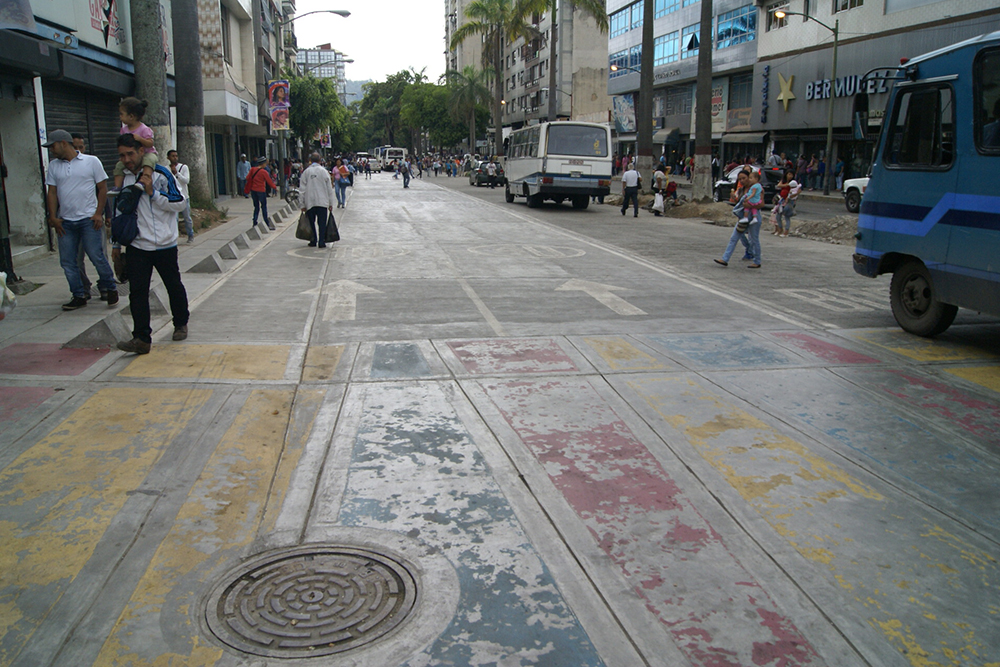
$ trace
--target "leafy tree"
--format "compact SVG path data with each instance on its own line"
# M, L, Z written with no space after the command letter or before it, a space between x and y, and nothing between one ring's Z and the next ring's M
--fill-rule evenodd
M468 123L469 153L475 153L476 125L477 109L489 101L491 94L488 84L493 75L489 70L478 70L471 66L466 66L461 72L454 70L447 71L445 75L448 85L449 96L448 105L449 111L453 118L463 121Z
M340 101L333 83L328 79L306 76L290 78L290 95L292 102L289 115L289 126L292 132L306 144L311 144L315 134L329 128L332 136L342 138L348 130L349 120L349 113Z
M494 73L493 119L495 131L495 153L503 155L501 102L503 98L503 78L502 73L504 40L512 42L521 37L530 39L538 34L536 29L528 23L528 18L536 9L538 0L474 0L466 7L465 14L470 20L462 25L454 32L450 46L454 49L467 39L474 36L479 36L484 40L483 59L484 67L492 65Z
M360 111L367 116L372 125L372 138L377 144L399 145L397 134L401 128L400 121L401 99L408 85L425 80L423 73L410 70L404 70L387 77L385 82L372 82L364 85L365 94L361 102Z

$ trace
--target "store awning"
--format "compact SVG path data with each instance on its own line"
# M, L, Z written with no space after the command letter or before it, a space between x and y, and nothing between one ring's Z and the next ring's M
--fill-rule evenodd
M762 144L767 133L765 132L734 133L724 134L722 138L722 143L731 144L735 143L740 144Z
M653 136L653 143L657 144L676 143L680 141L680 132L679 128L664 128L655 132Z

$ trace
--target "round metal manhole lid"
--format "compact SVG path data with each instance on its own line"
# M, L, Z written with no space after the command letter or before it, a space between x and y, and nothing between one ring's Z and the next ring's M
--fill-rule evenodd
M205 618L212 633L228 646L248 654L289 659L335 654L366 645L384 636L402 623L414 608L416 597L416 579L402 563L376 552L350 547L316 545L263 554L223 577L208 596Z

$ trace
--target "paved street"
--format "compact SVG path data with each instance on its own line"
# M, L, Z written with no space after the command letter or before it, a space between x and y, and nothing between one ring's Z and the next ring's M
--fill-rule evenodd
M324 250L295 239L292 215L269 234L251 233L246 200L231 202L234 219L179 250L192 308L189 340L173 344L164 310L150 355L133 357L105 347L129 328L127 298L113 311L99 303L65 314L66 282L52 257L18 272L44 287L22 297L0 333L0 666L167 665L496 666L1000 666L1000 320L962 311L950 331L931 341L898 330L888 309L888 277L873 282L852 273L849 247L764 235L762 270L715 266L731 230L694 221L621 215L612 206L529 208L461 179L417 178L408 190L383 173L357 183L337 219L343 240Z

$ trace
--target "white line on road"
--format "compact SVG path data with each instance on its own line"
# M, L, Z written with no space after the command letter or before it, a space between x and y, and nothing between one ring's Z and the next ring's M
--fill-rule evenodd
M610 285L577 279L571 279L556 289L556 291L582 291L590 296L619 315L628 316L645 315L647 313L614 294L613 291L626 289Z

